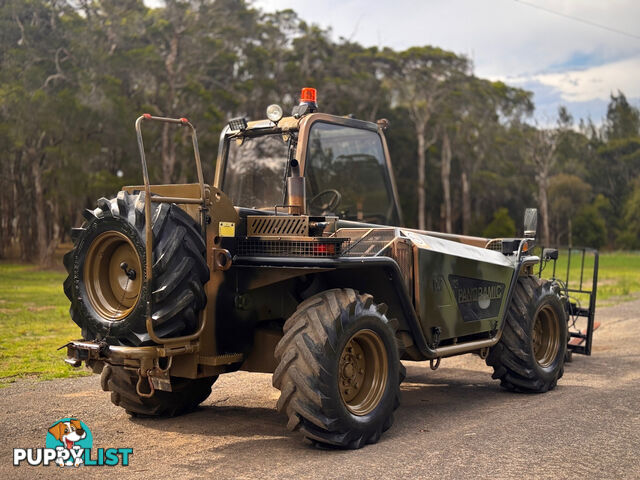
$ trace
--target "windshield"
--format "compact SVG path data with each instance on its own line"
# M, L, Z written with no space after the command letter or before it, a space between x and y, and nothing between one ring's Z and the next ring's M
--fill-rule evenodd
M246 137L241 140L230 139L229 143L225 174L223 182L223 189L235 205L257 209L270 208L283 204L283 189L285 170L287 163L289 141L280 134L273 134L254 137Z

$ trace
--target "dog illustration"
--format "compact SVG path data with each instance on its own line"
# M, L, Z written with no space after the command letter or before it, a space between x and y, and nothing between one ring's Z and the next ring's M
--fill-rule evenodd
M81 449L79 446L74 446L76 442L86 437L86 433L83 428L79 420L75 419L71 419L68 421L62 421L52 426L49 431L57 440L63 443L63 446L56 447L58 454L56 462L59 466L72 465L76 467L83 463L82 457L79 453ZM69 455L61 454L64 449L69 450ZM71 453L75 450L75 454ZM67 460L65 463L65 457Z

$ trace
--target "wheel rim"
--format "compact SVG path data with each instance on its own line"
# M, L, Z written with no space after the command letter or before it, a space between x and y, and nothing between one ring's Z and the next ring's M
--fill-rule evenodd
M539 310L535 318L532 339L533 351L536 360L541 367L549 367L556 359L560 346L560 334L558 317L554 309L550 306L546 305Z
M84 270L84 282L86 287L88 299L95 310L103 317L115 321L122 320L135 308L141 292L143 272L139 255L131 240L120 232L110 231L100 235L93 241L87 255Z
M372 330L366 329L355 333L346 344L341 354L339 364L339 387L342 400L347 409L352 413L359 416L365 415L374 410L381 400L386 387L388 372L388 365L386 348L380 336Z

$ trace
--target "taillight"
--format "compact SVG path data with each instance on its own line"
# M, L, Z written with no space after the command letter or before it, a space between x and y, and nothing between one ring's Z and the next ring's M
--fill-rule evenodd
M335 255L336 251L336 244L330 243L319 243L313 245L313 254L320 256L330 256Z

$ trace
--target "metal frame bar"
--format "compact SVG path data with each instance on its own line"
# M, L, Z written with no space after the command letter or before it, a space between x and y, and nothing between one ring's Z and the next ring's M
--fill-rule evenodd
M159 344L168 344L195 340L199 338L205 328L206 322L202 317L198 330L192 334L173 338L159 338L154 330L151 317L152 305L151 285L153 274L152 270L153 258L153 238L151 222L151 202L166 203L201 204L201 229L206 229L206 201L203 174L197 139L196 128L185 118L172 118L153 116L149 114L143 114L135 121L135 126L142 168L145 192L145 245L146 267L145 284L147 295L147 312L146 327L151 340ZM190 128L200 191L200 199L190 198L154 196L152 200L151 190L143 141L141 127L143 121L154 121L188 127Z
M570 347L573 352L587 355L591 355L592 343L592 339L594 330L596 301L597 293L597 283L599 263L599 253L597 250L593 250L594 258L594 271L591 291L583 291L581 285L579 290L571 289L567 290L576 293L587 293L590 295L589 302L589 308L587 314L587 329L585 334L573 332L571 332L571 337L581 338L585 340L585 345L571 345ZM583 249L583 255L586 253L587 249Z

